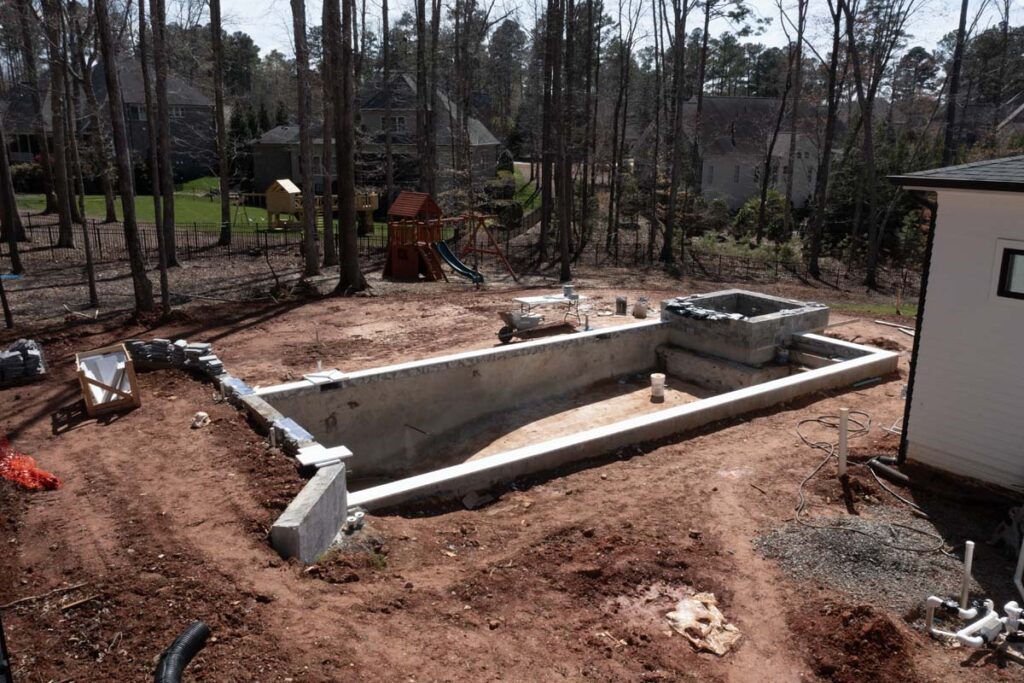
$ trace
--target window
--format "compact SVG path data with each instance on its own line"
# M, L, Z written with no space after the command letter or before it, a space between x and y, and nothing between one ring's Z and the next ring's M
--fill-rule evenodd
M390 130L392 131L405 132L406 128L406 116L392 116ZM387 117L383 116L381 118L382 126L382 130L384 130L387 122Z
M185 111L184 107L177 106L173 106L169 108L169 118L174 119L182 119L185 115Z
M997 295L1001 297L1020 299L1024 299L1024 249L1004 248L1002 254L1002 258L998 283Z

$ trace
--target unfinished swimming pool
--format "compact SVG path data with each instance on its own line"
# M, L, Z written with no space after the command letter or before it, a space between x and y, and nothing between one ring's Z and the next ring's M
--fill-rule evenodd
M608 453L622 446L662 438L825 389L840 387L895 371L898 355L818 335L828 322L827 306L777 298L737 289L663 301L660 319L617 326L263 388L255 392L280 413L294 420L325 447L346 446L352 453L344 462L349 506L376 510L423 498L460 496L537 472ZM663 372L667 377L664 402L652 401L649 375Z

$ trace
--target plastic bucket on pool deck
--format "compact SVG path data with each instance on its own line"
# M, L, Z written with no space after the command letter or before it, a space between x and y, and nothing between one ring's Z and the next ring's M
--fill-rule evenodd
M619 316L623 316L627 315L627 300L625 296L616 297L616 305L615 314Z

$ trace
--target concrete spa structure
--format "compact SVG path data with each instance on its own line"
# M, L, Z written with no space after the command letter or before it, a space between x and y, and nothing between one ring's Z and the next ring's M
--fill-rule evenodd
M660 320L651 320L349 373L330 371L307 376L305 380L253 390L230 377L224 385L301 463L317 470L312 479L274 525L270 539L279 552L310 563L332 543L353 508L382 509L425 499L462 497L534 473L607 454L625 446L676 435L704 425L793 400L801 396L896 372L898 354L817 335L828 323L828 307L735 290L663 301ZM663 400L652 400L651 373L667 375Z

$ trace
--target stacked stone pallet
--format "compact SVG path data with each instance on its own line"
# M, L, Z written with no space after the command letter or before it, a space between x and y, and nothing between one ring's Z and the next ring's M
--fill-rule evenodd
M211 343L191 342L181 339L174 341L167 339L156 338L150 341L138 340L129 340L125 345L134 362L143 367L169 367L187 370L197 370L211 377L219 377L225 373L222 361L213 353Z
M42 378L46 373L46 367L41 346L33 340L21 339L0 352L0 384L13 384Z

